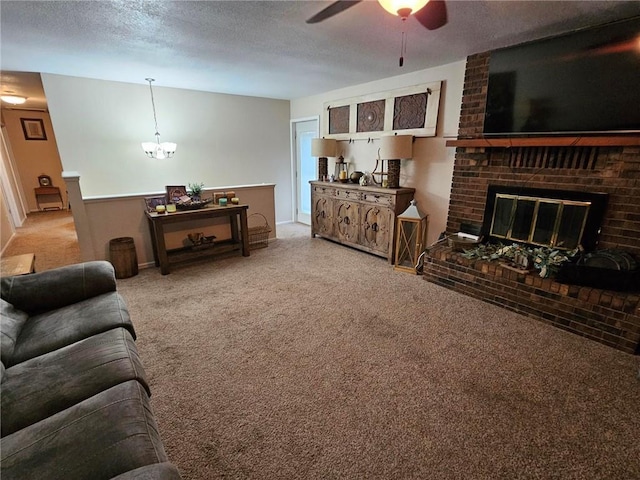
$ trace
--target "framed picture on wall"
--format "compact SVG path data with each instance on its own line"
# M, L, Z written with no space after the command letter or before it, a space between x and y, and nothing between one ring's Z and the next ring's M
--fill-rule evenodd
M44 126L43 119L21 118L20 119L24 135L26 140L47 140L46 132Z

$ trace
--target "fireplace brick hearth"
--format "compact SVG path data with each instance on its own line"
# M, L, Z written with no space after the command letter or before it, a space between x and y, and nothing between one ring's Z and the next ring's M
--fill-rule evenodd
M566 142L560 137L540 137L523 140L487 138L482 137L490 52L468 56L458 136L458 140L447 144L457 146L451 192L446 234L456 234L463 223L482 225L488 186L493 185L606 193L609 197L600 232L598 248L611 248L624 250L640 260L640 142L639 136L615 137L574 137ZM528 274L501 267L497 262L467 259L443 244L430 248L425 260L424 275L426 280L526 315L629 353L640 354L640 295L562 284L550 279L542 279L534 272Z
M562 284L548 278L544 279L537 275L537 271L525 272L502 266L498 262L466 258L445 245L431 247L424 269L425 280L525 315L629 353L638 353L640 342L640 295L609 291L574 285Z

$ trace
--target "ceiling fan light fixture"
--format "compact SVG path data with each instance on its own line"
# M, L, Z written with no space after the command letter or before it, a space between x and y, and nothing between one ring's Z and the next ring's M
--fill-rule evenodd
M12 105L19 105L25 103L27 99L26 97L13 95L2 95L0 98L3 101Z
M414 14L425 6L429 0L378 0L379 4L387 11L392 14L405 18L412 14Z

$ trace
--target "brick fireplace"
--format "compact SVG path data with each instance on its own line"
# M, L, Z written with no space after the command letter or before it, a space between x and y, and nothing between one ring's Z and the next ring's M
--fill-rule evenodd
M550 189L607 193L608 201L602 222L598 249L613 248L625 250L640 260L640 136L486 138L482 136L488 77L489 52L468 57L467 62L458 140L448 141L447 146L457 146L447 226L447 234L456 234L464 223L482 225L487 193L490 185L514 186L531 189ZM425 262L424 275L426 280L537 319L629 353L640 354L640 295L558 283L552 279L542 279L535 272L525 273L502 267L496 262L467 259L443 244L431 248Z

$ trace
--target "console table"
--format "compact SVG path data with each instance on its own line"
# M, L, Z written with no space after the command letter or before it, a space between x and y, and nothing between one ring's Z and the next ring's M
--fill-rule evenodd
M249 248L247 218L248 205L239 205L221 206L217 205L196 210L178 211L174 213L167 213L145 212L149 224L152 242L155 264L160 267L161 275L169 274L169 264L198 257L237 250L241 250L244 257L250 255ZM231 229L231 239L213 243L209 248L201 249L182 248L167 250L164 235L164 226L168 224L185 222L203 219L213 219L220 217L228 217Z
M59 187L51 186L42 186L34 189L35 193L36 200L37 206L39 210L47 210L53 208L62 210L64 207L64 203ZM48 200L52 200L55 198L55 202L60 202L61 206L59 207L51 207L41 208L41 203Z

